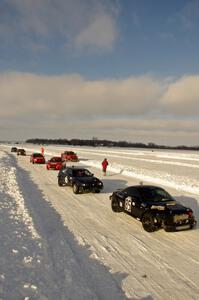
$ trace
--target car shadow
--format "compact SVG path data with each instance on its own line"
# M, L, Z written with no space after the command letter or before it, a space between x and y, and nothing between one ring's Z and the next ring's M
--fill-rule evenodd
M177 201L183 205L192 209L197 222L196 226L195 228L199 229L199 204L197 200L197 199L191 197L185 196L181 195L183 196L178 196L174 197Z
M127 187L128 186L128 182L127 181L122 179L123 180L115 179L105 179L103 178L101 179L104 185L104 187L102 191L100 192L103 193L111 193L116 190L119 189L123 189Z

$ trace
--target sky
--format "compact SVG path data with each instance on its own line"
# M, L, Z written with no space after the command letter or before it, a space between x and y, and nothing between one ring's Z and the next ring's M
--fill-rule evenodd
M25 140L31 138L77 138L84 139L96 137L100 139L173 145L199 146L199 118L198 114L199 104L199 0L45 0L0 0L0 140Z

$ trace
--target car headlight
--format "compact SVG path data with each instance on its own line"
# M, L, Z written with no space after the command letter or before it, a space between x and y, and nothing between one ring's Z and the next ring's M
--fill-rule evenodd
M82 186L86 186L86 184L84 183L82 183Z
M98 185L102 185L102 182L98 182Z

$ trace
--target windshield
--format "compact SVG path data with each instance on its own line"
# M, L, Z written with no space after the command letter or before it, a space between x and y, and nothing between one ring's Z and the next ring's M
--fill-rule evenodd
M62 161L61 157L55 157L50 160L52 162L62 162Z
M35 157L43 157L43 155L39 153L36 153L32 155Z
M143 201L148 202L164 202L170 200L168 201L173 201L173 199L170 194L163 189L161 188L151 187L147 187L145 188L141 188L140 187L139 192Z
M89 177L93 175L86 169L77 169L79 170L75 170L75 176L80 177Z

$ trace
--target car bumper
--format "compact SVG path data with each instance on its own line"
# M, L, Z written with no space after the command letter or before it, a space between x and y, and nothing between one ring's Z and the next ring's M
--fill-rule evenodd
M48 165L48 169L59 170L60 170L62 166L56 165Z
M187 230L191 229L195 227L197 223L195 219L193 218L191 219L190 219L186 221L178 223L168 224L167 224L163 226L166 232L167 231L176 231Z
M85 192L95 192L97 190L102 190L103 189L103 185L98 186L98 185L94 186L81 186L81 189Z
M35 160L34 163L37 164L45 164L45 161L41 161Z

